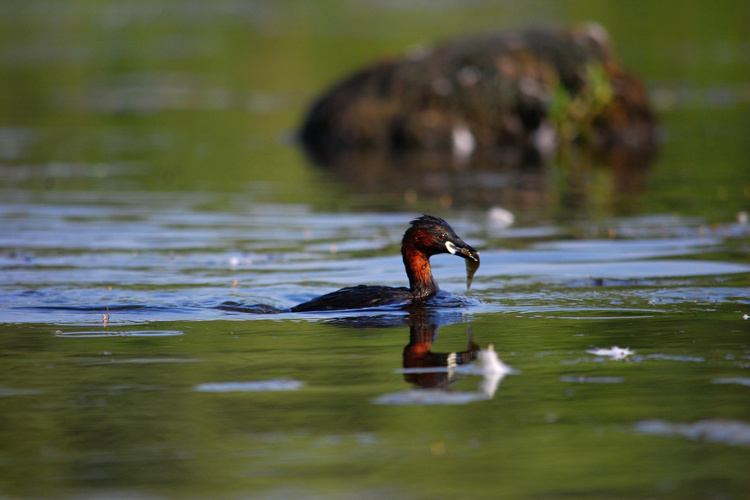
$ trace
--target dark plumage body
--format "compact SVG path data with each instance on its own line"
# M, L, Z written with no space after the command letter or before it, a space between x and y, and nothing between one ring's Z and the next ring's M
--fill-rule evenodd
M439 289L432 275L429 258L433 255L441 253L449 253L479 263L479 256L477 251L462 241L445 220L433 216L425 215L412 221L410 227L405 233L402 240L402 256L409 282L409 287L396 287L365 285L344 288L290 308L292 312L357 309L383 306L399 302L427 300L436 295Z
M291 312L300 312L330 310L339 310L378 307L406 301L412 298L409 288L403 287L397 287L366 285L351 286L321 296L291 308Z

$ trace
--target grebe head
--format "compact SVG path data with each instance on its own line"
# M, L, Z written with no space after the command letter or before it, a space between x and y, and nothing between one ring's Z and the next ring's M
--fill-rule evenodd
M456 255L468 260L478 262L478 252L460 238L445 220L431 215L424 215L411 221L411 226L404 235L402 242L402 253L406 254L407 251L418 251L428 257L436 254L445 253Z

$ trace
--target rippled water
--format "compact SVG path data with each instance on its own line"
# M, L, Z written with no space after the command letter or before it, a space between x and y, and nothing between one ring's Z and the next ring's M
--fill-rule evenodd
M750 178L747 166L748 102L746 7L740 2L406 2L70 1L0 2L0 262L0 498L494 499L499 498L747 498L750 456ZM544 168L527 171L440 171L428 160L424 172L352 160L357 169L327 169L309 162L290 139L313 98L334 81L364 64L455 35L517 26L594 20L608 28L624 66L641 76L659 115L661 152L649 168L615 170L573 150ZM398 306L362 311L261 314L260 303L281 310L343 286L363 283L402 286L407 283L398 247L408 221L426 211L446 218L464 239L481 252L481 264L468 291L464 261L445 255L433 257L433 270L443 292L422 309Z
M470 291L466 291L464 262L446 255L433 258L435 275L445 293L421 312L397 307L365 311L262 315L219 310L224 301L287 307L336 288L361 282L403 286L405 277L397 245L412 213L325 214L297 205L236 203L232 211L201 210L206 199L122 193L100 205L81 204L75 194L53 200L15 200L0 207L2 362L0 389L5 493L48 496L65 482L64 495L120 496L124 494L292 496L317 494L393 498L452 498L468 488L476 498L493 498L498 488L514 496L569 494L631 496L737 493L744 487L748 439L747 371L750 367L750 265L744 256L750 237L750 225L738 223L711 227L699 219L656 215L614 219L586 226L591 238L570 238L580 227L495 228L481 212L453 213L450 219L458 233L481 251L482 263ZM486 372L474 357L491 343L512 371L508 375ZM30 471L50 471L32 484L22 479ZM457 474L470 479L469 486L446 479ZM544 484L534 479L552 474L558 479Z
M103 312L110 312L109 324L185 318L200 320L228 318L247 320L247 314L230 314L216 308L224 301L267 304L282 309L337 288L364 283L400 286L406 282L398 247L402 233L414 214L317 214L302 205L246 204L234 212L208 212L198 209L199 200L135 196L134 204L127 194L107 207L76 204L6 203L0 209L3 230L0 240L4 273L1 299L5 305L0 322L99 323ZM679 303L746 303L746 289L732 284L750 271L748 264L719 256L730 246L745 245L750 232L750 225L740 223L711 228L701 220L659 216L604 221L600 230L611 238L565 240L566 229L546 227L516 229L494 227L478 213L455 218L455 229L482 250L482 265L471 290L466 291L464 266L448 256L434 257L435 273L444 290L468 298L455 304L480 312L535 312L593 315L599 309L604 316L661 313ZM510 244L523 247L510 251Z

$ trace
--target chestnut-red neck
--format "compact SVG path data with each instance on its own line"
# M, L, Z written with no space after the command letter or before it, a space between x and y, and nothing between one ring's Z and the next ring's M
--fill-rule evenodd
M409 282L411 294L416 298L426 299L436 295L439 289L432 275L431 267L429 259L430 255L422 250L423 246L420 243L424 235L415 234L405 236L402 246L402 256Z

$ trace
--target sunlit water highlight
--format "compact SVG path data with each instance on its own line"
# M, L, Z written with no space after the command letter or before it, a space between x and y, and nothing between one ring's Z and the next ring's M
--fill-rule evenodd
M0 300L4 305L0 322L100 323L104 314L109 314L109 323L181 319L206 320L224 318L247 320L249 315L228 314L215 308L225 301L266 304L283 309L333 289L363 283L403 286L405 278L398 250L401 234L412 214L341 216L310 213L302 206L277 213L274 206L250 205L241 213L199 212L189 206L176 207L152 202L150 206L120 203L114 208L32 203L5 204L0 209L3 281L0 290ZM442 288L459 299L452 305L476 312L533 312L583 319L650 316L668 311L670 305L689 303L750 303L746 288L732 286L732 276L745 276L750 270L746 264L707 259L702 256L724 252L728 240L749 237L750 225L729 225L698 239L694 221L673 221L661 238L532 242L516 252L482 245L489 238L478 219L459 219L453 224L481 249L482 266L470 291L465 290L464 268L446 255L433 258L434 272ZM537 238L508 229L498 241L521 241ZM617 222L626 229L627 221Z

